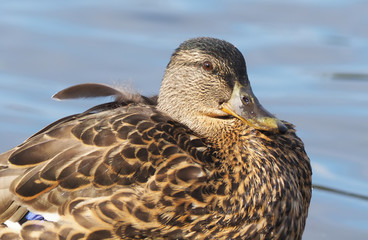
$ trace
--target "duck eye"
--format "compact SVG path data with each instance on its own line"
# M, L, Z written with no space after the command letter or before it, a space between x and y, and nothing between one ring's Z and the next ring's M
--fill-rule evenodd
M249 98L244 96L242 99L243 104L249 104L250 103L250 99Z
M213 64L209 61L205 61L202 66L204 70L209 71L211 71L213 68Z

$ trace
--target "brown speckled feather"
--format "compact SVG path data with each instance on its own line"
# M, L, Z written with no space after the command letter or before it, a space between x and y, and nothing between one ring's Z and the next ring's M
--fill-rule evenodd
M12 182L11 189L18 199L32 206L32 210L39 211L55 211L58 206L70 199L80 196L87 196L92 197L111 194L117 187L144 184L154 173L157 167L170 157L174 159L185 159L192 158L187 151L192 151L197 157L204 153L197 151L191 143L204 144L196 137L189 134L187 130L156 111L151 106L129 105L122 107L94 113L86 113L66 119L43 132L34 136L10 154L9 159L9 165L13 168L24 168L24 173L18 177ZM180 138L181 144L176 146L173 136L180 134L186 135Z
M235 47L223 41L209 38L199 38L186 41L173 55L165 75L156 106L156 98L141 97L130 100L123 95L118 101L97 106L83 113L64 118L41 130L19 146L0 155L0 189L5 195L1 198L0 219L5 220L18 212L19 217L25 208L37 213L50 212L60 214L58 222L40 221L29 221L24 224L19 234L4 227L0 228L0 239L15 237L22 239L259 239L301 239L304 228L311 196L311 167L302 142L296 135L292 125L277 119L261 107L250 88L241 54ZM98 85L91 84L92 92L75 93L81 86L72 89L71 96L99 95ZM107 93L117 93L112 89L106 88ZM184 95L181 89L187 90Z
M286 224L292 229L303 229L305 223L291 217L305 218L306 210L310 197L310 192L297 190L291 180L302 186L310 184L309 171L309 164L306 160L302 166L294 164L301 159L306 158L301 141L296 137L291 129L287 135L279 136L246 129L242 132L230 133L244 147L232 151L227 142L219 142L212 146L206 144L187 129L163 116L159 115L152 107L130 105L112 110L89 114L62 123L62 126L56 125L44 133L35 136L10 156L11 164L18 167L37 165L13 182L12 190L20 201L29 205L31 209L39 211L58 209L64 221L51 227L60 235L89 235L88 239L101 239L101 236L111 236L111 239L126 238L150 238L191 239L200 239L208 237L240 239L245 230L250 240L258 234L258 229L267 226L277 229ZM38 142L51 146L56 136L61 145L38 152L34 159L28 158L25 166L21 156ZM44 222L32 221L25 224L21 234L35 234L31 224L44 225ZM286 152L298 150L300 155L283 155L280 148L281 144ZM98 135L102 132L106 135L107 142L100 142ZM283 237L292 236L293 232L282 230ZM283 213L287 218L279 219L274 215L278 212ZM271 238L279 233L271 231L264 239ZM288 179L280 176L283 171L287 171ZM89 134L88 141L82 139L84 134ZM260 222L262 215L268 216ZM296 235L289 239L298 239ZM63 134L57 134L61 129Z

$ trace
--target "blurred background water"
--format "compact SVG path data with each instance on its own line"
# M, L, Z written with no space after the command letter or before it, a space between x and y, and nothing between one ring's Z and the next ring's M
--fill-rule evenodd
M179 1L161 0L157 1L141 0L120 1L116 0L55 1L1 0L0 7L0 152L15 146L46 125L66 115L82 111L106 99L56 102L50 98L55 92L74 84L89 82L112 84L127 84L147 95L157 94L163 73L172 51L183 41L191 37L210 36L226 40L236 45L243 53L247 61L248 73L255 93L265 107L279 117L295 124L299 135L303 140L312 163L314 184L322 186L367 196L368 190L368 27L368 1L340 0L317 1L313 0L250 1L230 0ZM368 201L363 199L314 188L304 239L368 239Z

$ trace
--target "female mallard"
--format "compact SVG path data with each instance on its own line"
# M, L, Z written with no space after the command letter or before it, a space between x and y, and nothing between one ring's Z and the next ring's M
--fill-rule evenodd
M116 95L120 100L95 107L83 113L64 118L52 124L34 135L17 147L0 155L1 200L0 209L2 221L20 214L24 208L37 213L59 213L60 218L57 222L41 221L28 221L23 225L19 235L24 239L301 239L304 228L311 196L311 167L302 142L296 135L292 125L277 119L262 107L252 92L248 78L244 59L240 51L228 42L211 38L195 38L182 43L172 56L165 73L157 101L138 95L122 93L112 88L91 84L72 87L61 92L55 96L60 99L102 95ZM3 227L3 238L19 236Z

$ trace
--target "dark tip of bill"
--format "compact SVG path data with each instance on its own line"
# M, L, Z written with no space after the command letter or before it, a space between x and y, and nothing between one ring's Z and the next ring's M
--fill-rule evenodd
M278 122L277 125L279 133L283 134L287 132L288 128L281 122Z

